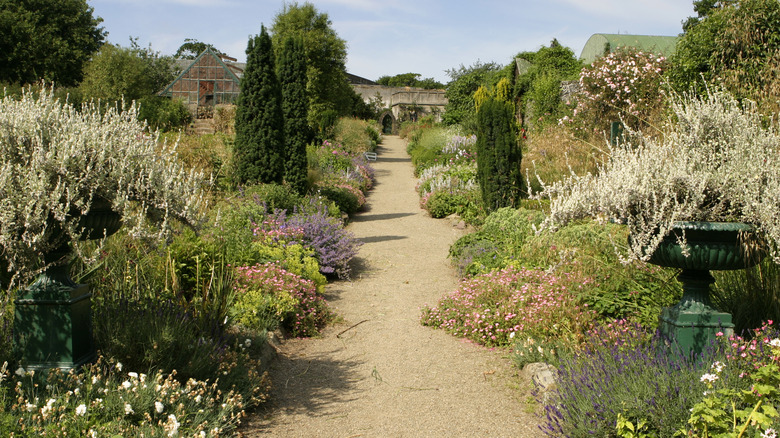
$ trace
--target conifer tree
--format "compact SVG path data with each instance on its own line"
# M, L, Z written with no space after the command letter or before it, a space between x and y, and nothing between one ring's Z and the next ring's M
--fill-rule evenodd
M241 82L241 93L237 103L235 129L236 129L235 154L236 168L235 173L236 181L240 184L271 183L281 183L284 175L284 132L281 89L276 73L271 40L264 26L262 26L260 35L250 38L247 49L247 62Z
M517 205L521 194L522 175L520 171L521 153L517 140L512 105L508 102L502 101L490 96L481 106L477 116L478 128L476 148L477 152L477 175L481 190L484 204L489 211L497 210L502 207L512 207Z
M306 151L306 147L311 138L308 122L308 99L306 91L307 73L306 55L304 49L302 38L291 36L284 39L279 55L279 75L282 92L282 106L284 121L284 130L286 142L285 157L285 182L300 194L304 194L307 188L307 175L308 167Z

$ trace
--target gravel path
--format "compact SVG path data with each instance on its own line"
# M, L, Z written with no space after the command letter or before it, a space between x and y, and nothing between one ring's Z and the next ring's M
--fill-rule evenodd
M538 419L530 413L527 401L531 384L513 367L505 352L491 351L419 324L420 308L425 304L436 304L439 298L457 287L457 278L447 259L449 245L462 234L447 221L431 219L419 206L412 166L405 149L405 142L394 136L386 136L378 151L379 158L374 164L377 182L370 194L368 208L354 217L348 229L364 242L356 261L352 282L340 281L329 284L325 295L342 320L328 328L320 338L285 340L270 370L274 388L264 410L251 419L242 432L248 437L539 437Z

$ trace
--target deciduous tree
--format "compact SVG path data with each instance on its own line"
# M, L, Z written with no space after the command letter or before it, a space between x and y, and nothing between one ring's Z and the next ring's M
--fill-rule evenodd
M99 25L103 19L93 16L93 8L89 6L85 0L0 0L0 80L18 84L34 83L42 79L53 82L60 86L72 86L81 81L83 66L100 47L105 39L106 32Z
M335 31L327 14L318 12L314 5L308 2L301 5L294 2L285 4L282 10L275 18L271 28L275 47L280 47L285 38L292 36L303 37L307 66L307 88L309 103L309 122L311 126L321 130L329 128L328 124L339 116L353 115L355 110L360 108L362 100L349 85L346 74L346 43Z

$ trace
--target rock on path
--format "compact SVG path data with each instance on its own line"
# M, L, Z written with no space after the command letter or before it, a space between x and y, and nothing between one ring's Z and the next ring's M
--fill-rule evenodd
M341 281L328 284L326 297L341 320L327 329L320 338L285 340L270 370L273 387L270 400L241 431L248 437L542 437L537 425L539 420L528 411L527 399L531 384L512 365L505 352L491 351L419 324L420 308L426 304L436 305L440 297L456 289L458 280L447 258L449 246L463 233L446 221L431 219L419 206L412 166L403 140L387 135L378 152L379 158L374 164L377 182L369 197L368 209L354 217L348 229L363 241L351 282Z

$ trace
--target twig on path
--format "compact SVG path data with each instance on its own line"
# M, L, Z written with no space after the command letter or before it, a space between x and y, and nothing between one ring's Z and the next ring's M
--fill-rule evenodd
M365 319L351 326L337 334L337 336L336 337L340 339L341 335L355 327L365 322L370 321L367 319Z

